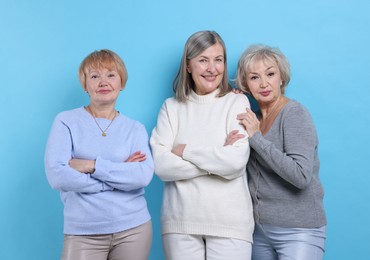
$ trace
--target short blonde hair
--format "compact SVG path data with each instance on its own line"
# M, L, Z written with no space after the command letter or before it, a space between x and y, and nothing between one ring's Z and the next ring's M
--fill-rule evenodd
M232 90L228 80L227 60L226 53L226 48L224 42L218 33L214 31L199 31L190 36L187 41L184 48L179 70L175 79L174 78L173 87L175 94L175 99L181 102L185 102L192 89L195 88L193 80L191 74L187 70L187 62L191 59L196 57L208 48L218 43L222 46L224 53L224 72L222 80L219 86L220 90L219 96L223 96Z
M251 94L250 90L247 84L247 75L254 64L259 61L272 61L276 63L280 72L281 78L282 79L281 92L284 94L287 86L290 80L290 65L288 60L282 52L278 48L274 48L266 45L252 45L244 51L239 60L237 68L237 72L235 82L238 88L240 88L244 92Z
M122 59L114 52L110 50L106 49L101 49L103 50L98 50L93 52L86 57L81 63L78 70L78 74L80 82L83 88L86 88L86 76L89 70L94 69L100 69L104 68L110 70L116 70L119 75L121 79L121 87L124 88L126 84L128 78L128 74L124 63Z

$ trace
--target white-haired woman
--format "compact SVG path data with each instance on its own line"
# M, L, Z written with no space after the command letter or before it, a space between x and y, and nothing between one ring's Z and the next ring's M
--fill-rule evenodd
M238 64L236 83L241 90L250 94L254 97L258 104L260 111L255 113L248 108L237 117L248 133L251 152L247 167L249 186L253 201L255 222L254 241L252 252L252 260L278 259L320 260L323 258L326 233L326 219L323 204L323 190L319 176L318 139L313 121L308 111L298 102L288 98L284 95L285 89L290 80L290 67L287 59L278 49L262 45L256 45L248 48L242 55Z

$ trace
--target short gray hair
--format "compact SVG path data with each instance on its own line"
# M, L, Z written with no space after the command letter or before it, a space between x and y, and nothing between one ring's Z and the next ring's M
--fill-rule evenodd
M266 45L252 45L245 50L241 56L239 60L237 68L237 72L235 82L238 88L242 89L241 90L250 94L250 90L247 84L247 75L254 64L259 61L269 60L276 63L280 72L281 78L282 79L281 92L284 94L287 86L290 80L290 65L288 60L282 52L278 48L274 48Z

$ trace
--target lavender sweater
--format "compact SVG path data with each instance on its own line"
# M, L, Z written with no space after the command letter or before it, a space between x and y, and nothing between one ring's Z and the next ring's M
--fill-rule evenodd
M254 134L249 140L251 148L251 153L247 168L249 180L249 186L253 201L255 222L269 224L282 227L293 227L314 228L326 225L326 219L323 204L323 189L319 177L318 140L314 124L308 111L296 101L290 100L281 111L271 128L264 137L261 133Z
M48 181L53 188L59 190L64 207L64 233L76 235L101 234L113 233L129 229L147 222L150 218L144 194L144 187L150 183L153 175L153 163L148 143L148 135L143 125L138 122L119 114L107 131L107 136L103 137L93 118L82 106L81 108L63 112L57 115L51 129L45 152L45 168ZM94 174L82 174L71 168L68 163L71 158L88 159L96 160L95 170ZM142 162L125 163L124 161L133 153L139 150L146 154L146 160ZM102 118L97 118L103 130L107 127L110 121Z

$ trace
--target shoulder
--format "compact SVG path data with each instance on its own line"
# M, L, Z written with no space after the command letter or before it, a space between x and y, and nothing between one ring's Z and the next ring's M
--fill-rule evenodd
M187 107L189 102L180 102L173 97L169 97L171 98L167 98L163 103L160 110L160 113L173 114L177 113L181 107Z
M84 108L83 107L79 107L74 109L63 111L57 114L56 116L56 120L67 121L73 120L82 116L84 112Z
M164 103L169 103L167 102L176 103L180 102L178 101L177 101L175 97L169 97L165 99Z
M248 99L246 95L241 93L237 94L231 91L232 92L227 93L224 97L228 99L233 100L244 102L248 102L249 103Z
M139 121L129 117L120 113L117 119L120 123L121 124L127 128L127 127L132 129L135 130L141 130L145 129L144 123L143 125L140 121Z
M229 92L229 93L222 97L221 98L225 104L229 104L231 108L232 107L243 107L243 109L244 111L246 107L250 108L250 104L249 100L247 96L243 94L238 94L231 92Z
M283 110L282 111L282 116L283 120L289 120L290 123L294 123L298 125L305 124L313 124L313 121L311 116L307 108L299 102L291 99L285 106Z
M284 112L287 114L300 116L307 115L305 116L310 116L310 114L307 108L299 102L295 100L291 99L286 105L283 111Z
M120 130L119 131L120 134L124 135L129 134L132 138L136 138L144 140L148 137L148 133L146 128L144 124L137 120L127 116L120 113L116 120L117 120L118 125L117 125Z
M169 97L171 98L164 99L166 100L164 101L162 106L164 107L168 107L171 106L169 107L177 106L181 103L173 97Z

